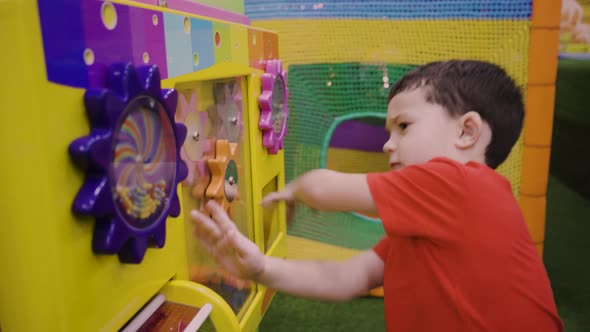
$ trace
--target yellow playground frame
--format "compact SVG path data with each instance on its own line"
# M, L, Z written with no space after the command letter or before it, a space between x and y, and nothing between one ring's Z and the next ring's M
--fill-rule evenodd
M1 90L2 134L0 173L3 179L0 249L2 295L0 299L0 330L5 331L37 331L46 329L64 331L114 331L122 328L159 293L169 301L197 308L211 308L209 319L218 331L255 331L275 292L260 285L233 281L249 291L238 311L226 298L197 280L207 280L207 269L194 271L195 264L211 265L207 255L192 238L188 211L199 207L204 197L219 200L240 221L238 226L268 255L300 257L322 254L312 247L305 253L306 240L286 236L284 204L273 210L264 210L258 205L264 195L285 185L284 156L280 145L265 145L269 129L261 129L264 110L260 91L270 93L264 78L282 76L282 68L274 62L279 59L278 34L251 25L244 16L215 16L221 12L205 6L197 10L177 6L180 0L161 0L157 2L116 0L44 1L7 0L0 2L0 38L5 46L0 54L4 66ZM216 105L215 86L229 86L240 92L241 118L224 119L231 125L241 124L241 133L233 139L214 137L207 149L202 145L197 161L184 163L178 159L172 189L168 186L167 209L158 226L165 225L165 241L149 239L142 232L127 255L108 245L109 236L101 238L107 245L93 249L95 227L104 221L106 211L90 196L79 206L72 208L83 187L98 194L104 187L93 185L93 170L109 181L99 149L88 152L80 142L93 146L93 139L100 140L95 127L107 120L87 110L108 103L88 105L89 101L106 101L87 92L106 87L110 79L120 83L134 80L136 70L146 85L135 89L176 89L178 97L177 109L166 110L177 117L169 120L176 136L176 158L192 158L189 152L180 153L182 143L191 144L190 138L199 141L199 133L188 120L190 111L202 116ZM543 250L547 188L557 64L560 1L534 0L527 40L529 44L526 71L526 113L521 162L517 195L528 226L541 254ZM237 165L232 170L240 180L238 198L228 199L226 177L231 162ZM55 47L52 24L69 27L63 33L81 38ZM127 19L140 19L112 46L104 44ZM360 58L348 59L335 53L331 55L334 62L357 61L404 63L394 59ZM106 76L106 70L97 65L116 63L128 63ZM159 39L141 30L155 27L163 34ZM110 58L119 48L131 50L124 57ZM342 45L333 45L325 54L356 43L350 41ZM162 57L140 47L165 49ZM152 67L148 73L135 68L154 65L160 66L159 73ZM273 30L282 23L269 21L262 24ZM172 210L174 197L180 202L179 214ZM199 35L209 42L200 44L190 37ZM184 180L182 164L189 167L189 178ZM210 169L210 173L196 173L198 165ZM340 257L355 253L338 247ZM84 12L84 6L98 6L96 11ZM406 22L387 23L404 29ZM282 49L290 42L281 35ZM75 28L75 24L86 24L87 30ZM97 22L102 31L92 34ZM113 130L127 123L118 121ZM110 153L118 147L112 142ZM296 19L288 24L301 25ZM300 251L292 256L292 247ZM209 119L205 127L214 126ZM390 56L412 56L397 53ZM347 24L343 21L329 24Z
M238 226L268 255L286 257L285 206L264 210L258 205L266 191L281 189L285 182L282 145L263 145L269 130L262 127L264 108L261 92L272 93L263 81L270 76L275 86L282 75L278 54L278 38L275 33L250 26L246 18L194 3L187 7L178 7L179 1L160 2L161 7L140 1L33 1L11 0L0 3L0 35L5 46L0 56L4 65L1 108L3 116L1 148L3 159L0 169L4 183L2 216L4 228L0 233L0 254L2 294L0 301L1 331L115 331L121 329L157 294L165 295L167 301L198 308L211 308L209 319L217 331L255 331L275 292L260 285L234 281L232 285L250 290L238 309L231 307L226 296L194 280L198 278L224 278L191 235L191 225L188 219L190 209L199 208L204 196L218 200L240 221ZM97 21L102 37L126 25L127 19L146 19L130 29L138 29L112 45L133 45L133 53L115 60L123 63L119 71L112 69L109 78L125 85L139 73L141 89L151 88L168 92L158 103L177 92L177 110L165 110L177 117L169 119L176 131L176 161L176 175L166 203L178 196L181 213L167 212L159 225L165 225L165 243L143 238L139 231L129 255L116 255L119 248L102 249L113 252L93 253L93 232L104 219L105 211L99 212L100 198L91 195L78 209L90 211L85 216L72 207L94 174L87 169L101 168L97 150L85 153L79 139L92 146L97 123L90 112L87 119L88 100L105 100L88 93L94 88L104 88L100 57L119 53L118 47L101 48L100 42L110 39L88 37ZM193 120L217 105L213 91L218 84L232 84L241 94L226 104L242 106L231 119L221 119L230 126L241 126L234 138L215 136L208 152L203 150L198 161L190 162L181 145L199 141L199 133L182 112L197 114ZM86 40L66 39L72 42L55 49L46 29L61 22L87 24ZM228 198L227 175L231 162L238 167L232 169L240 180L238 198ZM75 6L100 8L85 16L71 15ZM118 158L118 140L113 142L106 158ZM193 271L195 262L218 273L212 277L207 275L211 270ZM160 28L161 40L140 29ZM193 182L184 179L181 163L189 167ZM159 61L156 52L141 52L143 46L166 53ZM209 175L196 173L199 162L210 169ZM191 33L208 42L191 42ZM205 182L202 192L195 189L203 178ZM71 77L89 79L80 85ZM180 128L189 128L186 142ZM79 32L56 29L59 33L75 34ZM105 188L94 185L94 195ZM156 241L146 249L141 242ZM81 153L88 164L78 163ZM150 64L160 64L159 74ZM212 126L210 119L199 130ZM97 68L100 75L92 77L91 72ZM67 57L70 50L75 54L73 60ZM61 75L70 68L74 74ZM108 246L110 233L103 240ZM191 91L197 98L191 103ZM149 71L138 69L145 64ZM179 67L182 59L189 60ZM213 16L197 15L206 12Z

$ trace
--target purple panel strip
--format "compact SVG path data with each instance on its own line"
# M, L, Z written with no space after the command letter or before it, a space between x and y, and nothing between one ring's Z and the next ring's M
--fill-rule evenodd
M85 47L93 53L94 61L88 64L88 75L89 87L94 88L101 88L106 87L107 71L111 64L121 62L121 63L132 62L133 58L132 51L132 42L130 15L130 7L113 3L109 3L97 0L82 0L82 12L84 25ZM109 11L113 13L115 18L111 21L109 26L102 21L101 14L104 11Z
M250 20L247 16L240 14L220 9L188 0L166 0L167 8L193 14L207 17L222 20L246 25L250 25ZM134 1L150 5L158 5L159 0L134 0Z
M131 40L134 65L139 66L147 64L158 66L162 79L168 78L166 51L165 44L164 21L162 12L158 12L141 8L130 7L131 32L132 40Z
M381 126L371 125L352 120L348 120L341 123L335 130L330 142L330 147L337 148L341 148L358 150L370 152L378 152L382 151L383 144L389 139L389 133Z

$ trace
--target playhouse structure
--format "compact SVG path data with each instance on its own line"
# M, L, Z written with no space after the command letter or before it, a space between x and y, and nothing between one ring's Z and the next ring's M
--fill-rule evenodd
M433 61L453 59L474 59L490 61L503 67L522 88L526 99L526 115L524 133L507 160L498 170L511 181L514 193L518 198L530 231L540 253L543 249L546 198L555 90L560 12L560 1L532 0L473 0L399 1L395 0L355 1L251 0L245 2L245 11L253 25L277 31L281 38L280 53L289 74L290 108L289 134L284 144L287 181L311 169L324 167L340 171L357 173L384 171L389 168L381 149L388 135L383 128L388 90L402 75L416 66ZM318 213L302 207L296 213L296 219L289 229L289 258L345 258L360 250L372 247L384 233L377 217L345 213Z
M0 56L3 64L1 142L3 191L2 217L4 228L0 234L1 267L0 327L1 331L165 331L173 330L255 331L275 291L235 277L218 268L193 237L189 211L200 208L205 200L215 199L229 212L240 230L255 242L266 255L286 256L284 206L263 210L258 204L265 193L277 190L284 184L283 144L288 113L286 79L278 53L277 34L250 26L247 16L186 0L105 1L93 0L22 1L11 0L0 3L0 33L5 46Z
M309 170L324 167L347 172L383 171L388 168L381 152L387 91L408 70L430 61L463 58L486 60L502 65L526 93L526 116L523 136L499 171L510 180L538 250L542 253L558 44L560 2L543 0L455 0L417 1L383 0L364 1L248 0L243 3L246 15L210 6L232 2L207 0L208 5L188 0L8 0L0 2L0 36L5 46L0 54L3 66L0 110L3 114L0 171L3 181L0 244L1 277L0 322L1 331L97 331L176 330L255 331L275 291L230 275L218 268L192 235L189 211L200 208L205 200L215 199L227 210L242 231L268 255L298 258L344 258L375 244L384 232L377 217L347 213L317 213L301 207L287 237L284 205L264 211L258 204L264 195L281 188L285 182Z

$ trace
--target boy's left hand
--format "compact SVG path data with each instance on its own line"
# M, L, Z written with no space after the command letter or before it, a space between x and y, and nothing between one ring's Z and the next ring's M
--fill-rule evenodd
M253 280L263 273L265 262L265 257L260 251L256 244L244 236L220 205L211 199L205 206L205 214L197 210L193 210L190 215L195 226L193 233L199 239L201 244L211 255L223 269L238 277ZM208 217L209 213L213 217Z

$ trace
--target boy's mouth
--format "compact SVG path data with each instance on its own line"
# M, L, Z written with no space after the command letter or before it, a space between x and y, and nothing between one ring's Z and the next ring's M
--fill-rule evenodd
M402 164L398 162L390 162L390 168L394 170L398 170L402 168Z

